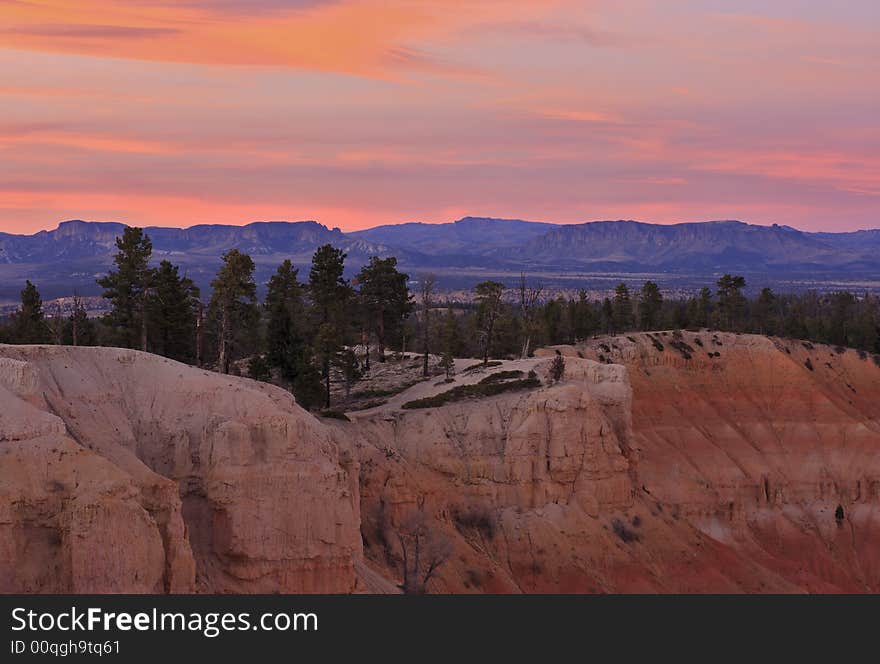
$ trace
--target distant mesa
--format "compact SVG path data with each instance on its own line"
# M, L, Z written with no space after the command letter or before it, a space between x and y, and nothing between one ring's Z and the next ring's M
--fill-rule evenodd
M783 225L762 226L731 220L660 225L629 220L598 221L568 225L512 219L466 217L454 222L435 224L417 222L387 225L349 233L312 221L263 221L242 225L198 225L186 228L147 227L156 259L169 258L180 265L203 287L207 287L223 253L234 247L252 254L257 265L257 278L261 278L286 257L298 265L307 265L315 248L328 242L348 252L350 269L356 270L371 256L395 256L410 274L434 270L493 270L517 274L521 271L548 273L572 272L711 274L729 272L778 275L833 273L837 276L876 277L880 272L880 229L841 233L808 233ZM117 237L125 226L120 223L73 220L60 223L57 229L29 235L0 234L0 300L15 299L24 277L39 281L47 296L67 295L73 287L86 294L96 290L91 278L73 277L104 272L111 263Z

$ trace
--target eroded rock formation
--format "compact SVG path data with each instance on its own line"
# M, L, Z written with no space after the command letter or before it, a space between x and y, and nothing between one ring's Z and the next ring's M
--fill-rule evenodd
M536 391L459 403L429 412L390 410L366 413L356 425L373 454L362 452L362 505L367 556L395 570L401 565L393 534L400 513L425 508L456 548L437 576L436 591L654 592L856 592L880 590L878 486L880 474L880 369L869 355L822 346L746 335L668 332L597 339L579 347L559 348L567 358L563 383ZM554 349L546 349L535 368L545 376Z
M340 452L330 430L298 407L289 394L271 386L202 371L147 354L117 349L1 346L0 351L0 552L0 587L3 591L110 592L349 592L356 589L355 563L361 559L356 462Z
M0 346L0 592L276 592L392 592L402 580L404 533L415 513L445 556L427 585L430 592L808 592L880 590L880 369L870 356L816 344L705 332L619 335L559 349L566 357L565 377L556 384L547 374L555 349L541 350L535 358L457 374L454 384L427 380L369 410L349 414L352 421L319 420L301 410L283 390L244 379L216 375L130 350ZM421 409L402 408L405 403L483 379L491 372L535 372L543 385Z

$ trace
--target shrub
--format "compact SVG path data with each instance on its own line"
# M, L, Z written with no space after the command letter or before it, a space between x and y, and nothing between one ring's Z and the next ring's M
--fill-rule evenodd
M402 385L390 388L385 388L367 389L352 393L350 397L352 399L360 399L379 398L393 396L400 393L421 382L422 381L416 381L408 382Z
M482 362L477 363L470 366L464 369L461 373L467 373L471 372L476 371L485 367L494 367L499 366L503 363L499 361L490 361L484 365Z
M452 516L456 529L460 532L467 530L474 530L480 533L488 540L494 539L496 533L497 523L494 514L484 507L472 506L464 508L456 508Z
M319 416L323 418L335 419L345 421L351 421L348 417L344 412L333 410L327 410L319 412Z
M465 573L465 587L471 587L480 588L483 584L483 579L482 575L479 571L472 569L468 569Z
M505 381L511 379L523 377L523 372L519 370L510 370L508 371L502 371L490 374L479 381L479 384L487 384Z
M258 381L267 382L271 382L271 370L264 356L262 355L255 355L250 360L248 366L248 376L253 379Z
M805 367L810 371L814 371L814 367L812 363L810 358L807 358L804 363Z
M560 382L564 376L565 370L565 359L558 351L552 362L549 370L550 378L556 383Z
M624 522L616 518L612 520L612 528L614 532L623 542L628 543L639 541L639 535L630 529L628 527Z
M692 354L695 350L690 345L683 341L676 339L670 342L670 346L677 350L681 354L684 359L689 360L692 358Z
M403 409L415 409L439 407L449 403L470 398L475 398L493 396L509 391L528 389L533 389L541 386L541 382L530 372L529 378L504 382L484 383L479 383L471 385L459 385L452 389L433 396L415 400L403 404Z

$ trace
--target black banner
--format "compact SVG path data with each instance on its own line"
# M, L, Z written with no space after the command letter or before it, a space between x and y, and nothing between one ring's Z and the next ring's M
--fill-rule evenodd
M874 638L873 621L880 603L876 597L548 596L137 596L0 596L5 638L0 646L0 662L79 660L130 662L191 661L217 657L217 661L273 660L293 661L316 658L332 661L361 651L363 658L397 661L435 657L472 659L481 650L490 656L541 657L566 651L582 654L576 659L606 659L612 653L628 661L639 654L698 654L708 646L718 655L778 645L788 649L808 646L814 656L822 644L835 651L852 648L859 637Z

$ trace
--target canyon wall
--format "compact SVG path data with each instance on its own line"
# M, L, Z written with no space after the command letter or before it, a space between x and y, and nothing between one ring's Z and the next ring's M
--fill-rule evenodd
M269 385L215 374L130 350L0 345L0 592L395 592L402 581L405 535L417 521L443 556L427 583L428 592L880 592L880 368L871 356L809 343L702 331L602 337L575 347L539 350L537 357L477 370L460 361L453 383L431 378L365 411L349 413L350 422L316 418L300 409L287 392ZM425 408L403 408L405 403L485 380L492 373L534 372L542 385ZM557 383L549 374L557 350L565 357L565 374Z
M372 454L362 452L362 508L367 556L400 575L400 551L390 534L402 523L399 515L421 509L433 515L435 528L454 544L454 552L435 577L434 589L451 592L876 592L880 587L880 511L880 368L870 355L806 343L704 331L600 338L577 347L543 348L534 367L548 385L548 366L557 349L566 357L564 380L536 391L463 402L428 411L389 410L365 415L355 425ZM528 367L520 360L500 368Z
M0 553L0 591L9 592L351 592L358 586L355 566L361 559L357 462L339 448L332 431L297 406L289 393L268 385L191 368L160 357L129 350L40 346L0 346Z

